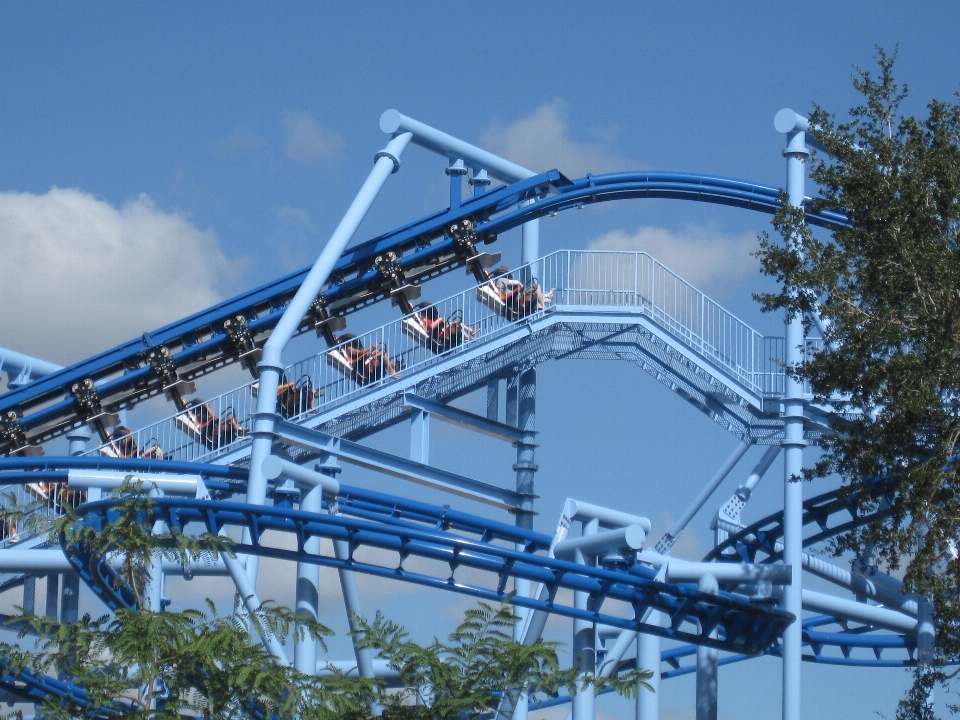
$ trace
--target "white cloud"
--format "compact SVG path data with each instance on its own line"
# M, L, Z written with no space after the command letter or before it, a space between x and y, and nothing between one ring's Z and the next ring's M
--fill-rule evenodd
M300 163L310 163L322 160L339 160L343 154L343 139L339 133L322 125L309 113L290 110L285 113L283 122L287 130L286 145L286 153L288 157Z
M631 234L617 229L588 242L587 250L645 251L699 290L712 290L727 294L759 268L758 261L749 254L758 247L756 236L749 234L726 234L713 225L689 225L678 232L655 226L642 227Z
M160 211L146 194L118 208L81 190L54 188L42 195L27 193L0 193L0 328L0 345L59 363L73 362L204 308L222 299L217 289L218 279L234 273L237 266L225 259L213 230L201 231L180 213Z
M555 168L572 178L582 177L588 172L596 174L639 168L638 162L620 156L606 149L599 143L574 140L570 137L567 119L567 105L562 99L541 105L529 115L506 125L496 123L487 127L481 134L481 146L538 173Z
M215 144L217 151L224 155L251 154L264 157L269 157L271 153L266 139L255 131L250 123L243 123L236 128L229 135L219 139Z

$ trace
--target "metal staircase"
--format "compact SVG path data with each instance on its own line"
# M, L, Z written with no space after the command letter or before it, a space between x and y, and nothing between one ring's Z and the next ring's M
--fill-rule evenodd
M441 317L458 317L471 331L471 337L440 351L416 333L416 317L408 316L358 336L364 348L381 347L400 368L392 375L383 367L379 378L363 383L342 363L342 346L327 349L286 367L285 378L298 387L287 420L343 438L360 438L398 421L410 412L403 400L404 392L443 402L467 393L513 368L526 367L557 358L616 359L634 362L743 440L761 444L780 441L779 398L783 390L782 338L765 338L646 253L560 251L514 271L512 276L537 282L553 299L524 317L508 318L484 304L487 287L477 286L434 304ZM205 409L189 408L133 432L130 437L102 445L89 453L112 456L128 454L130 449L183 461L241 464L248 454L251 419L256 403L257 382L251 382L206 401ZM237 424L231 432L209 432L200 428L228 422Z

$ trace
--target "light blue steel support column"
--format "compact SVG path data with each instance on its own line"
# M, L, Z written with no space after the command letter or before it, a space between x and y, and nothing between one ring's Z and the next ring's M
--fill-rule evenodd
M57 619L58 615L59 583L59 574L47 574L45 601L45 615L50 618Z
M928 669L934 660L935 638L935 625L932 601L928 598L921 598L918 603L917 628L917 651L918 667ZM933 687L930 691L925 704L931 709L931 716L935 700Z
M500 378L495 378L487 382L486 395L486 417L490 420L499 421L499 396Z
M31 614L35 613L36 589L36 575L31 575L24 578L23 589L23 593L22 606L25 611Z
M82 426L68 431L66 438L68 441L68 451L71 456L75 456L83 454L87 448L87 442L92 438L92 431L86 426Z
M704 646L698 646L696 653L697 670L696 675L696 720L717 720L718 706L718 653L716 649ZM698 583L698 590L705 593L715 595L719 592L718 581L711 575L707 574L701 577ZM718 632L714 629L708 636L715 639Z
M800 720L802 640L801 616L802 611L802 514L803 482L801 478L805 443L803 428L805 403L802 382L787 374L784 401L784 511L783 562L792 568L792 583L784 588L784 609L795 615L796 620L785 629L783 636L783 681L782 714L783 720ZM802 207L805 189L805 162L809 152L805 143L806 119L787 110L781 110L775 120L775 129L787 135L787 147L784 154L787 159L787 192L790 205ZM785 362L789 369L803 361L804 330L801 315L788 313L786 319Z
M356 618L364 618L354 571L339 568L338 572L349 628L352 633L357 633L360 629ZM358 672L361 677L369 679L375 678L374 661L374 651L370 648L359 649L357 645L358 638L355 634L352 638ZM336 457L330 454L323 454L319 463L315 466L315 470L334 479L340 470ZM339 560L348 560L350 556L350 549L347 541L333 541L334 553ZM382 707L375 702L371 707L371 714L375 716L382 716Z
M656 551L662 554L669 554L670 550L688 524L747 451L751 447L749 443L741 443L736 446L727 459L690 505L672 525L656 545Z
M261 469L263 461L271 454L279 378L283 369L282 352L297 331L307 312L389 176L400 168L399 159L412 137L409 132L391 138L384 150L376 154L374 167L292 300L264 346L262 358L258 365L260 373L257 406L253 424L251 456L246 501L251 504L264 504L267 484ZM246 572L254 588L258 569L258 557L250 555L247 559ZM244 542L250 540L245 530Z
M149 608L153 612L161 612L163 608L164 576L162 565L162 555L158 552L154 552L151 560L150 579L147 591ZM152 530L153 535L164 533L167 529L166 523L159 520L154 523ZM163 492L155 488L150 490L149 495L152 499L163 497Z
M518 418L518 398L519 372L515 369L506 377L505 386L505 423L512 426L516 427Z
M637 640L637 665L639 669L650 670L653 674L647 682L653 689L653 693L640 685L637 690L636 705L636 720L659 720L660 712L659 696L661 679L661 640L659 636L644 634L639 634ZM647 621L648 625L662 626L664 622L664 616L661 612L654 610L648 616Z
M414 408L411 413L410 428L410 459L425 464L429 464L430 428L430 413Z
M80 578L78 574L64 574L61 591L60 612L60 618L61 622L68 623L77 622L79 615L79 606Z
M58 371L63 368L61 366L5 348L0 348L0 373L7 373L8 389L12 390L17 389L32 381Z
M462 182L463 178L467 173L467 169L462 160L458 159L444 170L450 179L450 209L458 208L462 202Z
M523 440L517 443L517 461L513 468L516 473L516 491L522 495L521 505L516 512L516 526L533 530L533 501L535 494L535 474L538 468L535 462L536 434L535 430L536 414L536 368L530 367L520 372L516 386L517 428L523 432ZM524 581L528 591L530 581Z
M596 634L594 624L587 620L575 619L573 623L573 641L572 646L574 666L578 668L577 687L572 700L572 720L595 720L595 692L591 683L586 683L586 687L582 687L585 676L593 676L596 672ZM575 592L574 597L575 608L579 610L587 610L590 595L585 592ZM583 536L596 535L599 530L599 521L595 519L583 524ZM577 563L595 565L595 558L585 556L577 550Z
M487 190L487 188L492 182L487 173L486 170L480 169L482 170L475 171L469 181L470 186L473 187L473 193L475 197L484 194Z
M63 575L60 606L60 614L61 622L74 622L78 620L79 610L80 576L72 573ZM71 456L82 455L86 450L88 441L92 436L90 429L84 426L70 430L66 436L68 443L68 451ZM94 500L99 499L99 489L95 494L88 490L88 500Z
M516 473L516 490L521 496L520 506L516 509L516 525L522 528L532 530L534 513L533 504L535 493L535 474L538 468L535 462L536 381L536 369L532 367L520 372L516 388L517 428L523 431L523 440L517 443L517 461L513 468ZM514 641L522 642L524 626L529 610L516 607L515 612L519 619L513 628ZM522 693L515 705L513 715L514 720L524 720L527 716L528 696ZM529 597L531 593L531 582L525 579L517 578L514 583L514 589L519 597ZM517 550L522 550L522 546L518 546Z
M319 612L319 600L320 566L310 563L298 562L296 572L296 613L308 621L317 621ZM318 645L313 637L305 636L296 643L294 650L294 668L307 675L314 675L317 667ZM305 512L318 513L322 512L322 502L323 488L319 485L309 488L302 484L300 487L301 497L298 508ZM311 537L304 541L304 552L313 555L319 555L321 548L321 538Z

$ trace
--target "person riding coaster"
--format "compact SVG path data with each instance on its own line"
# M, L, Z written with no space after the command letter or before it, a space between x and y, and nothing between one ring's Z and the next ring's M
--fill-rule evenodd
M121 458L129 458L164 459L164 453L155 439L142 451L137 444L133 431L125 425L117 425L109 436L109 443L105 446L106 454Z
M201 398L195 398L186 403L187 412L177 418L210 449L217 449L227 445L246 435L246 430L239 424L232 410L225 412L222 418L217 415L208 403Z
M434 353L441 353L452 348L459 346L462 342L474 339L479 329L466 325L462 319L462 313L458 310L448 318L442 317L436 307L428 302L422 302L416 306L416 310L403 321L404 332L418 342L429 347Z
M544 294L538 280L534 277L529 288L525 287L524 282L514 279L507 266L500 266L488 274L488 281L479 287L477 293L479 301L493 311L511 321L518 320L543 309L553 298L554 290Z
M400 360L391 360L387 351L380 343L375 344L368 348L364 347L361 340L355 335L349 332L336 337L338 345L327 352L328 363L333 365L352 378L361 386L380 380L387 374L395 378L399 378Z

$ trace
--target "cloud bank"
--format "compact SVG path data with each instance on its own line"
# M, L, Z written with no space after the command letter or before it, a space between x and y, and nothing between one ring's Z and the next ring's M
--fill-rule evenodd
M214 304L221 299L217 281L236 274L237 267L224 257L214 232L200 230L180 213L160 211L146 194L118 208L81 190L54 188L44 194L0 193L0 340L0 345L62 364L74 362Z
M342 136L337 132L320 124L310 113L288 110L284 115L284 126L286 130L286 156L299 163L308 164L324 160L331 161L340 161L344 155L344 144Z
M481 146L533 171L540 172L556 168L571 178L582 177L588 172L598 174L614 171L639 168L639 163L607 150L601 143L576 140L570 137L570 131L567 120L567 104L561 98L540 106L527 116L508 124L492 124L481 133Z
M678 232L653 226L642 227L631 234L617 229L588 242L587 250L644 251L698 289L726 295L759 269L758 261L749 254L757 248L757 238L751 234L726 234L713 225L691 225Z

